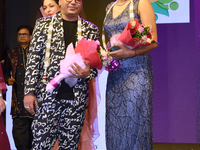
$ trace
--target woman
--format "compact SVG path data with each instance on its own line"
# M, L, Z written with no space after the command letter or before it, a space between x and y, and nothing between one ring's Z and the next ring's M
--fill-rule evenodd
M43 0L43 8L45 15L45 16L49 16L55 14L61 10L58 3L58 0Z
M152 98L153 76L152 71L151 60L149 52L158 46L155 44L148 46L133 49L129 49L122 45L116 44L120 49L109 54L113 59L118 60L123 64L117 71L113 71L109 73L108 77L106 95L106 144L108 150L153 150L152 141ZM124 29L130 19L133 20L135 17L142 24L146 26L151 24L155 40L157 40L157 32L154 12L152 7L148 0L119 0L114 3L109 4L107 7L107 13L103 25L103 27L109 38L109 39L115 34L121 33ZM132 9L132 5L133 7L133 12Z
M55 14L60 11L61 11L61 8L59 6L59 0L43 0L42 3L42 7L40 8L41 12L44 17L46 16L50 16ZM55 144L55 145L52 150L58 150L59 148L59 146L58 139Z
M1 149L6 150L10 150L10 146L9 142L5 128L2 116L1 117L1 113L5 110L6 106L6 104L3 98L3 95L6 91L7 90L3 75L3 73L2 68L0 63L0 134L1 132L0 137L0 141Z
M60 0L42 0L42 6L41 6L39 11L36 16L36 20L42 17L45 17L50 16L54 14L55 14L60 11L59 3L57 2Z

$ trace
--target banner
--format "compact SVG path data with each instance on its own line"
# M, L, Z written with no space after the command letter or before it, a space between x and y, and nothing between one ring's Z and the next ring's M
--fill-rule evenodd
M157 24L158 23L189 23L190 21L190 13L189 9L190 5L189 0L149 0L151 3L153 7L155 14Z

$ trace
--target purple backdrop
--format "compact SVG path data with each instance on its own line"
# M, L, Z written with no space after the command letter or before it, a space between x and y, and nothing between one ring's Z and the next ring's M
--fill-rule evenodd
M158 35L159 47L151 52L154 76L153 105L153 142L176 143L194 143L199 142L196 137L200 131L196 130L198 127L198 122L200 126L200 113L196 120L197 107L198 97L198 84L200 90L200 58L199 39L200 31L199 27L200 19L199 14L200 16L200 4L199 0L190 0L190 23L170 24L157 24L158 31Z
M199 13L200 15L200 8L199 10L200 4L200 2L197 0L195 2L195 9L194 7L195 13L195 53L197 53L197 55L195 59L196 59L196 63L195 66L196 68L195 73L196 89L196 103L197 107L196 116L196 137L197 143L200 143L200 65L199 67L200 61L200 53L199 55L200 47L200 18Z

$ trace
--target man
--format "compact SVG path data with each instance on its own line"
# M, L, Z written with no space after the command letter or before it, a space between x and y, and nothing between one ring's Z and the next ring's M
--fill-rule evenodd
M50 150L52 149L57 138L59 141L59 149L64 149L77 150L78 143L85 117L85 109L87 108L88 90L88 82L97 76L97 70L94 68L90 68L89 64L85 61L86 68L82 68L75 63L71 66L72 68L70 71L73 77L77 77L78 79L76 84L71 88L64 80L58 86L51 94L46 91L46 86L53 77L59 74L60 68L60 60L64 59L67 46L72 42L74 46L84 36L85 39L99 40L99 29L93 24L79 17L78 16L83 6L83 0L59 0L59 4L61 8L61 14L60 12L50 17L39 19L36 23L32 40L30 44L29 54L27 63L24 94L25 94L24 101L24 106L31 114L35 114L32 126L33 136L33 144L32 146L33 150L37 150L41 149Z
M13 85L12 96L12 101L11 112L13 120L13 136L16 148L19 150L27 150L31 149L32 137L31 126L33 118L33 116L25 109L23 104L24 94L24 79L26 63L29 46L29 45L31 38L32 30L29 26L25 25L23 25L18 27L17 32L17 39L19 46L14 49L10 50L7 51L7 55L5 60L5 64L4 71L6 83L9 85ZM10 72L12 72L12 76L11 78Z

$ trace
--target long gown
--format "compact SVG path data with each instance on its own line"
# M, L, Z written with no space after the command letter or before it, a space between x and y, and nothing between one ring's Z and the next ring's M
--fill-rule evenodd
M145 54L143 55L138 55L135 57L129 58L125 60L121 60L121 65L117 71L113 71L109 73L107 82L106 97L106 142L107 150L153 150L152 141L152 100L153 78L150 54ZM104 25L104 29L110 39L114 34L121 33L127 24L129 20L129 4L123 12L117 17L113 19L112 8L105 20ZM141 23L138 13L138 0L134 0L134 18L137 18L140 23Z

